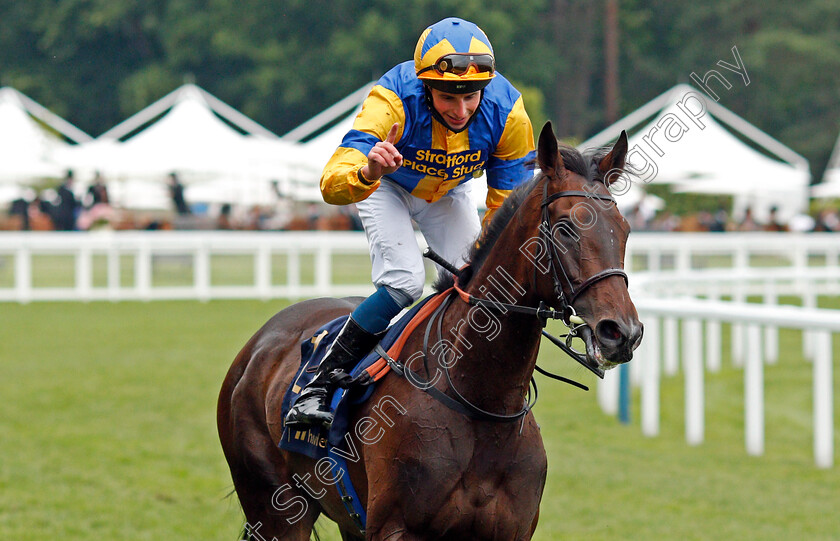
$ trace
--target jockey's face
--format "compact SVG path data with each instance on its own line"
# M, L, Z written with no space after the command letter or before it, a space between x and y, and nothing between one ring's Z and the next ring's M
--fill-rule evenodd
M465 94L455 94L443 92L436 89L430 88L433 106L451 128L457 130L464 127L475 112L479 105L481 97L481 91Z

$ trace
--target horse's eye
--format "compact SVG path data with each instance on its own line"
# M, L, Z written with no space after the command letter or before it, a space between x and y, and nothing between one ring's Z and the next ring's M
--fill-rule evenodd
M555 223L552 229L554 237L559 240L566 240L571 239L576 240L580 238L576 231L572 221L564 218Z

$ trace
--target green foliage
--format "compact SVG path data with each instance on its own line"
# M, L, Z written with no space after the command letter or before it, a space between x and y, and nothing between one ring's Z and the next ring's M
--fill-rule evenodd
M521 93L524 105L530 119L535 132L535 139L538 134L540 129L545 123L549 119L545 110L545 102L544 97L539 88L521 84L511 81Z

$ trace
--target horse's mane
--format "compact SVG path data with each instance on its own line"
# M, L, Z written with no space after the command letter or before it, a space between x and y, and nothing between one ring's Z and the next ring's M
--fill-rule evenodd
M461 286L465 286L475 271L479 269L491 251L493 247L519 208L545 176L542 172L530 180L520 185L507 197L502 205L493 216L490 222L479 238L479 242L474 243L466 260L468 266L462 271L459 281ZM608 147L589 149L583 153L572 147L565 145L560 145L559 150L565 169L582 177L589 181L603 181L603 176L598 167L599 162L612 149ZM434 290L438 292L444 291L454 285L454 277L446 271L442 271L433 285Z

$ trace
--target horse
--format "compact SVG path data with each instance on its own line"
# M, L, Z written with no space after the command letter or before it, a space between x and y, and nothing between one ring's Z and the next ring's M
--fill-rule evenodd
M361 299L312 298L278 312L247 342L232 364L220 392L217 413L220 440L246 520L246 531L255 539L308 540L320 513L336 522L343 540L408 541L436 539L530 540L537 525L547 469L547 457L528 397L546 317L556 317L577 328L587 350L580 354L595 369L608 369L630 360L642 337L642 326L628 292L623 259L629 228L609 192L609 185L623 173L628 143L624 132L612 148L584 153L559 145L549 121L538 138L538 174L512 192L472 248L466 266L452 274L441 272L435 288L450 292L426 323L407 330L401 356L405 378L392 374L379 380L370 398L351 413L349 436L355 435L362 444L350 446L346 473L368 515L363 526L347 509L334 485L343 482L320 461L277 448L283 431L282 400L301 362L300 343L311 338L323 324L351 312Z

